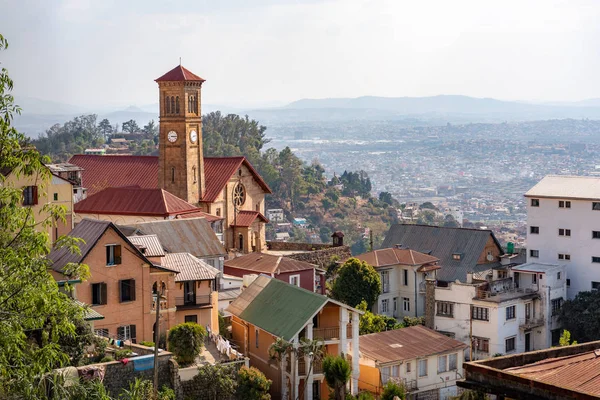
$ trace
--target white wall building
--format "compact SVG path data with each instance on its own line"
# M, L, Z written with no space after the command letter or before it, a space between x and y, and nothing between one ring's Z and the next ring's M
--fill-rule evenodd
M269 209L266 211L266 215L269 220L269 222L283 222L285 221L285 217L283 209Z
M468 344L473 343L473 359L483 359L498 354L506 354L545 349L558 342L560 332L557 315L566 296L566 270L565 265L533 263L528 263L516 266L508 266L469 276L468 283L452 283L445 287L435 287L435 305L434 328L439 331L450 333L454 338Z
M572 300L579 291L600 290L600 177L564 176L549 176L544 178L525 194L527 205L527 262L559 263L566 264L569 278L567 282L568 298Z

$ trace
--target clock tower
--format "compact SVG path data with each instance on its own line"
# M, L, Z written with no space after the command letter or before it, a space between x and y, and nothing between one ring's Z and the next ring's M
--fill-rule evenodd
M192 204L198 204L205 192L205 180L202 139L201 100L201 86L205 80L196 75L179 65L156 80L159 88L159 187Z

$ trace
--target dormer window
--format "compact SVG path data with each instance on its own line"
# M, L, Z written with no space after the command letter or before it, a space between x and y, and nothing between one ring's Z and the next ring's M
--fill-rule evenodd
M111 244L106 246L106 265L108 266L112 266L121 264L121 246L116 244Z
M460 253L453 253L452 255L452 259L455 260L460 261L462 257L461 258L462 254Z

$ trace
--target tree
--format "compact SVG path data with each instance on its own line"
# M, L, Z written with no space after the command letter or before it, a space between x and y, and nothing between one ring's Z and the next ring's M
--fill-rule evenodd
M373 306L381 292L381 286L380 277L373 267L366 263L355 258L349 258L342 266L339 270L337 279L334 282L331 295L335 299L343 302L353 307L365 300L369 309Z
M436 211L438 210L437 207L430 202L425 202L420 205L420 209L425 209L436 210Z
M380 400L394 400L395 397L397 397L401 400L404 400L406 397L406 391L403 385L396 383L391 380L387 380L389 381L384 385L382 394Z
M152 139L156 136L158 135L158 127L155 123L154 120L150 120L142 129L142 131L147 139Z
M455 228L460 227L460 225L451 214L445 216L444 221L442 226L447 227L451 227Z
M344 400L346 397L346 385L351 376L352 370L350 363L346 359L343 354L340 356L327 356L323 359L322 366L325 380L333 392L333 396L335 400Z
M168 341L168 345L169 351L173 352L177 357L177 361L184 365L193 363L202 350L204 340L207 334L205 328L198 324L191 322L187 323L183 323L175 326L169 330Z
M565 346L576 345L578 341L571 341L571 335L569 331L564 329L559 340L559 346L563 347Z
M57 283L48 271L49 263L46 256L50 248L48 236L38 228L47 228L56 220L65 220L65 208L45 204L44 209L50 216L44 221L28 207L22 207L22 188L10 184L4 175L0 175L0 350L0 399L41 398L44 394L44 375L55 368L69 365L70 358L59 343L67 337L77 336L76 326L82 319L84 310L58 289ZM35 180L41 193L45 190L45 185L50 179L50 172L44 165L49 159L41 156L24 135L11 126L14 113L20 113L11 94L13 83L4 67L0 72L0 171L9 171L18 176L28 176ZM67 246L77 252L76 241L60 237L57 246ZM68 266L71 271L85 278L85 266ZM0 34L0 50L6 49L8 43Z
M113 128L108 119L104 118L99 124L98 127L104 138L106 141L107 136L111 134L113 130Z
M600 340L600 291L586 291L584 292L579 292L574 299L565 301L560 311L559 320L565 330L569 331L571 337L579 343L597 340Z
M388 204L391 205L393 204L393 198L390 192L381 192L379 195L379 200Z
M140 131L140 129L136 121L132 119L128 121L127 121L122 124L122 128L124 132L127 132L131 134L136 133Z
M236 399L245 400L269 400L271 397L268 392L270 388L272 381L266 378L264 374L261 371L254 367L248 368L244 366L238 371L238 387L236 393Z
M235 368L222 364L214 364L216 365L206 364L198 367L198 374L193 378L194 386L197 390L196 394L199 399L202 395L211 400L217 400L230 397L235 394L237 385L237 378Z
M368 310L366 301L363 301L355 307L365 313L359 317L359 331L360 335L380 332L390 330L402 328L404 326L397 322L395 318L394 318L379 314L375 314Z

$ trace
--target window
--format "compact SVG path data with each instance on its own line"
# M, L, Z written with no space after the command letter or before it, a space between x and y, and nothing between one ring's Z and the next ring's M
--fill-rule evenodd
M562 329L553 329L555 330L551 330L551 345L554 346L558 346L560 342L560 338L562 333Z
M403 297L403 310L406 312L410 312L410 298Z
M600 231L592 231L592 239L600 239Z
M58 201L58 193L54 193L53 196L54 201Z
M539 234L539 227L537 226L531 226L530 229L530 233L533 234Z
M109 335L109 330L106 328L101 328L99 329L95 329L94 332L95 335L103 337L108 337Z
M530 203L532 207L539 207L539 199L531 199L531 203Z
M408 270L404 269L403 272L403 284L404 286L408 286Z
M571 281L568 277L566 280L566 283L567 287L570 287Z
M290 284L295 286L300 287L300 276L299 274L297 275L293 275L289 277L289 282Z
M193 323L197 323L197 315L186 315L184 318L184 322L186 323L190 322Z
M532 284L536 284L537 282L537 274L532 274Z
M255 329L255 347L258 348L259 348L259 331L256 327Z
M592 256L592 263L600 263L600 257L598 256Z
M37 186L28 186L23 189L23 204L24 206L28 206L37 205L38 203L38 190Z
M391 369L388 365L387 367L383 367L381 370L381 375L382 381L384 384L387 383L390 377L390 369Z
M92 298L91 305L103 305L107 304L107 287L106 283L92 283L91 286Z
M406 372L409 373L411 372L411 364L412 363L408 362L406 364Z
M397 378L399 377L399 365L395 365L391 367L391 376Z
M398 307L397 309L397 303L398 301L397 297L394 297L393 300L393 308L394 316L396 315L397 311Z
M246 195L245 187L240 183L239 183L234 187L233 196L233 202L235 207L239 207L243 205L245 203Z
M445 355L441 356L438 356L438 374L447 371L447 356Z
M557 272L557 280L560 280L561 278L561 272Z
M489 353L489 338L474 337L474 344L473 342L474 347L478 352Z
M448 369L449 371L456 370L457 368L457 361L458 355L457 353L453 353L448 356Z
M559 208L571 208L571 202L569 201L559 201Z
M476 320L489 321L489 312L488 308L483 307L479 307L473 306L472 309L472 319Z
M551 305L552 315L558 315L563 303L563 298L559 298L551 300Z
M106 246L106 265L109 266L117 265L121 264L121 245L116 245L112 244Z
M180 113L180 109L179 96L177 96L176 99L176 114L179 114Z
M387 313L389 309L389 300L387 299L383 299L381 302L381 313Z
M192 167L193 179L193 183L196 183L197 182L197 178L196 167L194 166Z
M459 253L454 253L452 256L453 260L461 260L461 254Z
M221 215L221 208L217 208L216 211L216 216L220 217Z
M514 306L510 306L506 307L506 318L507 322L509 320L515 319L515 314L516 306L512 305Z
M600 290L600 282L598 282L592 281L591 284L592 290Z
M539 250L530 250L530 257L537 258L539 257Z
M419 371L419 377L423 377L427 376L427 359L423 359L418 361Z
M449 302L438 301L437 304L437 315L440 316L449 317L453 317L453 303Z
M129 279L125 280L119 280L120 294L120 302L134 301L136 300L135 281L134 279Z
M166 96L165 101L165 109L167 114L170 114L171 112L169 96Z
M559 236L566 236L570 237L571 235L571 231L570 229L566 229L560 228L558 231Z
M558 259L561 260L570 260L570 256L569 254L565 254L559 253L558 255Z
M171 170L171 182L174 183L175 181L175 167L172 167Z
M380 273L382 289L382 293L388 293L390 289L389 280L389 271L383 271Z
M134 344L136 341L136 325L124 325L126 326L121 326L117 328L117 339L122 340L131 340Z
M516 338L514 337L512 337L505 340L505 352L507 353L515 351Z
M592 205L592 210L600 210L600 202L593 202Z

